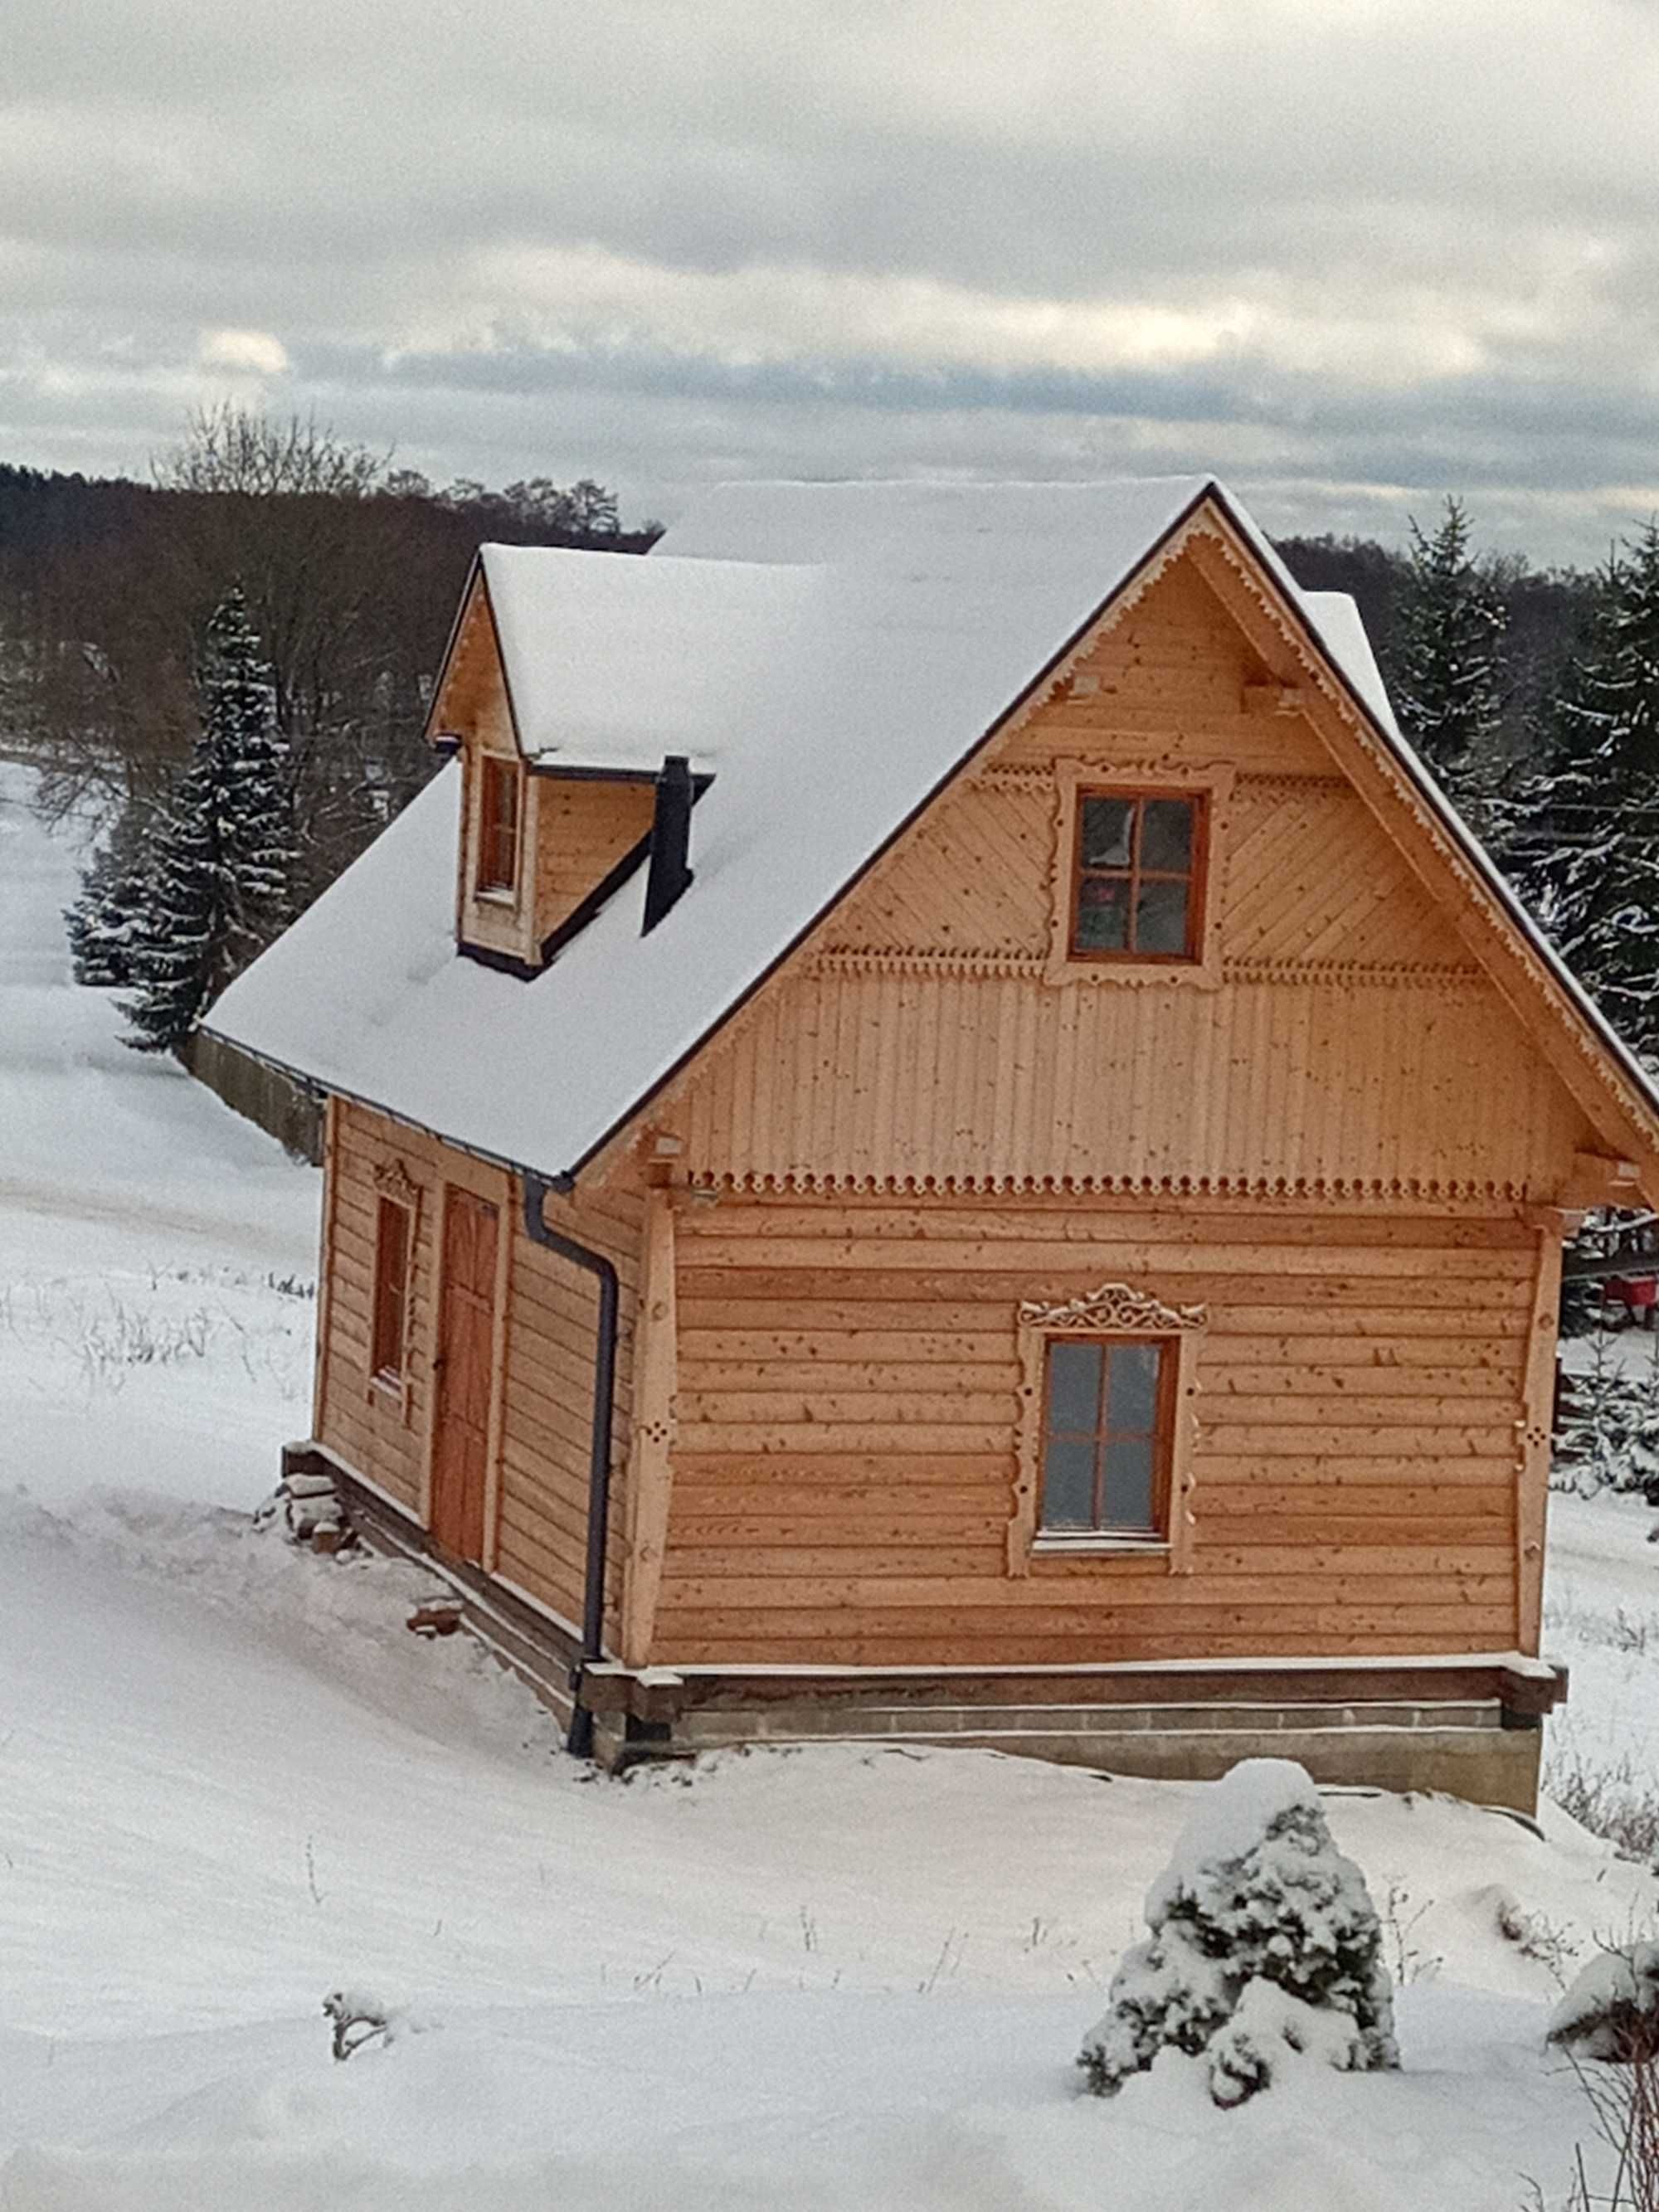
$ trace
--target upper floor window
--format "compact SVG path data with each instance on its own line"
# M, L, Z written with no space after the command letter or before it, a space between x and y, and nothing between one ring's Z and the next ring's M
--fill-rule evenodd
M476 890L483 893L512 894L517 887L519 872L520 775L518 763L487 754L482 757L479 789L479 814Z
M1198 958L1203 926L1203 897L1208 804L1204 793L1083 790L1077 796L1068 952L1072 957L1191 963Z
M1175 1345L1170 1340L1148 1337L1111 1339L1055 1336L1048 1342L1043 1395L1039 1530L1043 1534L1159 1537L1167 1534L1174 1424Z

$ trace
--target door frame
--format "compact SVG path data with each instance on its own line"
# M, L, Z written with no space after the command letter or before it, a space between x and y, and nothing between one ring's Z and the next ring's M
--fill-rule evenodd
M451 1188L461 1190L496 1207L498 1220L490 1356L491 1370L484 1484L482 1571L494 1572L497 1551L501 1458L505 1419L505 1370L513 1249L516 1235L513 1180L500 1171L445 1150L440 1159L441 1174L434 1191L432 1280L426 1304L426 1364L429 1396L422 1461L420 1520L429 1536L432 1528L433 1471L439 1425L439 1376L434 1365L439 1352L442 1304L444 1224Z

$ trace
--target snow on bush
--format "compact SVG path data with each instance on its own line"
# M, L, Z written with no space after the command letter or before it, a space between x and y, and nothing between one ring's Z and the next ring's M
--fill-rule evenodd
M1589 1497L1603 1489L1642 1492L1659 1504L1659 1337L1651 1340L1638 1360L1626 1363L1615 1340L1599 1328L1592 1338L1589 1359L1583 1370L1565 1376L1559 1400L1553 1453L1553 1486Z
M1554 2009L1547 2033L1547 2041L1577 2058L1628 2064L1650 2060L1659 2054L1659 1942L1638 1942L1601 1952L1583 1968Z
M382 1998L352 1986L331 1991L322 2002L322 2011L331 2025L332 2057L341 2063L373 2041L392 2045L404 2036L427 2033L435 2023L425 2015L389 2004Z
M1382 1927L1360 1870L1335 1849L1311 1779L1294 1761L1247 1759L1202 1792L1166 1868L1146 1900L1149 1937L1125 1954L1110 1985L1109 2010L1086 2039L1079 2061L1092 2093L1108 2096L1168 2047L1207 2059L1210 2091L1218 2105L1234 2106L1269 2084L1287 2058L1297 2054L1348 2072L1396 2067L1389 1979L1382 1962Z

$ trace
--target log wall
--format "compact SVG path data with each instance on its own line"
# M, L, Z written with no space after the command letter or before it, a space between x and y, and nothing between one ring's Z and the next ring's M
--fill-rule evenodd
M505 1415L501 1450L495 1571L574 1624L581 1619L589 1484L592 1395L597 1333L597 1286L592 1275L530 1241L515 1207L512 1250L512 1287L505 1350ZM612 1192L546 1203L549 1224L604 1253L617 1268L620 1286L617 1385L614 1417L608 1616L614 1625L619 1606L643 1206L637 1196Z
M538 945L546 940L651 828L654 805L653 785L620 780L566 780L539 776L530 779L534 795L534 828L537 879L534 933Z
M733 1199L683 1211L678 1237L678 1413L667 1550L652 1657L659 1663L1036 1664L1116 1659L1486 1651L1514 1647L1519 1616L1516 1504L1539 1233L1518 1220L1218 1207L1160 1211L1009 1203L974 1208ZM1025 1575L1010 1575L1005 1549L1015 1475L1018 1303L1085 1295L1115 1280L1210 1312L1200 1352L1191 1572L1176 1576L1160 1556L1034 1557Z
M568 1622L581 1618L597 1309L593 1279L527 1237L515 1178L365 1109L337 1100L331 1109L325 1217L326 1299L320 1315L316 1438L425 1526L435 1345L438 1247L445 1182L472 1189L501 1209L501 1234L484 1565ZM618 1607L642 1201L621 1192L547 1203L550 1223L606 1255L617 1267L621 1287L613 1472L616 1485L610 1605ZM373 1381L368 1371L377 1170L401 1173L417 1188L407 1383L401 1399Z

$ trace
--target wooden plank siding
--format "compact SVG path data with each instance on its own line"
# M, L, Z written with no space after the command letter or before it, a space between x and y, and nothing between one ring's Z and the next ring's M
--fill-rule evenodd
M563 780L539 776L530 779L534 792L536 889L533 934L538 945L557 928L650 829L654 806L653 785L618 780Z
M573 1624L582 1615L589 1482L592 1385L597 1336L597 1291L594 1279L568 1260L531 1242L515 1205L511 1257L511 1292L505 1348L505 1401L495 1571ZM607 1619L614 1624L620 1615L637 1306L644 1206L638 1195L612 1189L546 1201L548 1224L603 1253L618 1270L619 1291L617 1378L612 1450L612 1494L607 1585Z
M326 1310L319 1310L319 1382L316 1426L317 1438L413 1516L423 1519L427 1437L430 1423L434 1322L432 1295L441 1226L439 1183L433 1167L435 1146L356 1106L336 1098L330 1110L324 1275L330 1286ZM420 1189L410 1257L407 1373L401 1398L373 1379L370 1370L378 1190L374 1176L401 1164Z
M1159 1657L1474 1651L1510 1648L1517 1638L1517 1448L1540 1248L1537 1231L1513 1216L1458 1220L1218 1208L1153 1213L1119 1206L891 1206L875 1201L734 1199L681 1212L678 1240L679 1395L670 1531L653 1656L659 1663L1032 1664ZM1015 1474L1016 1310L1022 1298L1075 1297L1121 1280L1211 1316L1200 1348L1192 1573L1176 1577L1160 1556L1033 1557L1028 1575L1008 1576L1004 1546Z
M424 1526L428 1521L428 1473L437 1302L438 1241L446 1182L470 1189L500 1207L502 1259L483 1563L563 1621L579 1621L582 1608L596 1324L594 1280L556 1254L534 1245L523 1227L520 1186L503 1172L362 1108L336 1100L331 1109L326 1271L331 1290L319 1351L317 1439ZM614 1192L549 1201L549 1221L605 1255L617 1268L621 1291L613 1469L616 1489L608 1606L619 1610L622 1563L621 1509L630 1425L633 1345L642 1210L640 1200ZM402 1401L368 1376L376 1171L397 1168L420 1190L410 1279L409 1376Z
M1305 715L1247 713L1244 691L1266 673L1216 592L1182 559L1091 650L1069 694L1038 708L948 791L808 941L798 968L765 992L689 1076L674 1103L693 1180L763 1189L1276 1191L1474 1201L1549 1195L1589 1132L1583 1115ZM1220 936L1218 988L1112 966L1058 987L1043 981L1052 928L1069 895L1059 851L1060 771L1081 760L1102 775L1155 781L1158 766L1236 772L1214 825L1212 925Z

